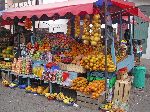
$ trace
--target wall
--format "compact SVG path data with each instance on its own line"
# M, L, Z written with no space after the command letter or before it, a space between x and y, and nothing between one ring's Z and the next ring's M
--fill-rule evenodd
M69 1L67 0L43 0L43 4L51 3L58 2Z
M40 21L40 24L39 23L39 21L37 21L35 27L38 28L38 23L39 25L39 28L49 28L49 32L55 33L58 32L64 32L66 35L67 29L67 24L68 20L66 19L59 19L61 20L57 20L53 21L54 20L46 21Z
M148 35L147 44L146 54L143 54L142 58L150 59L150 27L149 27L148 31ZM148 25L150 26L150 24Z

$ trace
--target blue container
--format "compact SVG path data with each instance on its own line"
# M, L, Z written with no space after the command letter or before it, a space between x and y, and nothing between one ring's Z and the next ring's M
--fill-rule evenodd
M146 67L142 66L136 66L138 67L134 67L132 72L134 77L133 84L134 87L139 88L144 88L145 86L145 79L146 71Z

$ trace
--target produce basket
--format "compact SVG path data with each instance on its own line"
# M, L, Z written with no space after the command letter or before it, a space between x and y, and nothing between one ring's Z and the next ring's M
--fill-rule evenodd
M127 77L129 78L123 81L121 80L117 80L115 84L114 95L113 101L114 100L118 100L122 102L127 102L129 99L131 87L131 81L132 83L131 79L133 78L129 77Z
M91 81L89 82L96 80L105 80L105 76L104 72L96 71L94 72L89 72L87 73L87 77L88 81ZM116 74L114 73L108 73L108 75L107 79L109 79L109 88L110 88L114 87L116 80Z
M93 99L92 100L91 95L85 95L80 92L77 92L77 103L78 105L93 109L97 110L98 109L99 109L100 104L104 102L105 98L105 92L104 92L100 95L98 99Z

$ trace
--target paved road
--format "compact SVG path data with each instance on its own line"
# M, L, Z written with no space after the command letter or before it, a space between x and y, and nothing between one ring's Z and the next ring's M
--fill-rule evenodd
M99 111L87 109L88 108L79 108L66 106L63 104L56 101L49 101L44 97L40 96L36 96L32 94L27 94L23 91L25 90L16 89L4 88L0 83L0 112L99 112ZM149 79L150 70L148 70L147 74L146 87L143 92L133 88L132 91L129 104L130 104L130 108L129 112L150 112L150 77ZM150 68L150 60L142 60L143 64L149 68Z

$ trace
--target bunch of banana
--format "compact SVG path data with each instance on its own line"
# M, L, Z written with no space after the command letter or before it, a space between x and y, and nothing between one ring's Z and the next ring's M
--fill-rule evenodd
M44 95L49 92L49 89L51 88L47 87L42 93L42 95Z
M12 88L17 87L17 84L13 83L12 83L8 86Z
M24 89L27 91L31 91L33 89L31 88L33 87L29 86Z
M49 93L45 93L45 97L47 98L52 94Z
M61 102L64 98L65 100L65 97L63 93L61 91L56 97L57 100L61 100Z
M106 110L108 110L112 109L113 103L108 103L104 105L103 106L102 108Z
M7 87L9 86L9 82L7 80L3 79L2 84Z
M49 94L51 93L46 93L45 95L49 100L53 100L56 99L57 95L57 93Z
M70 97L65 96L64 100L62 101L66 104L69 104L75 101L74 100L74 99Z

